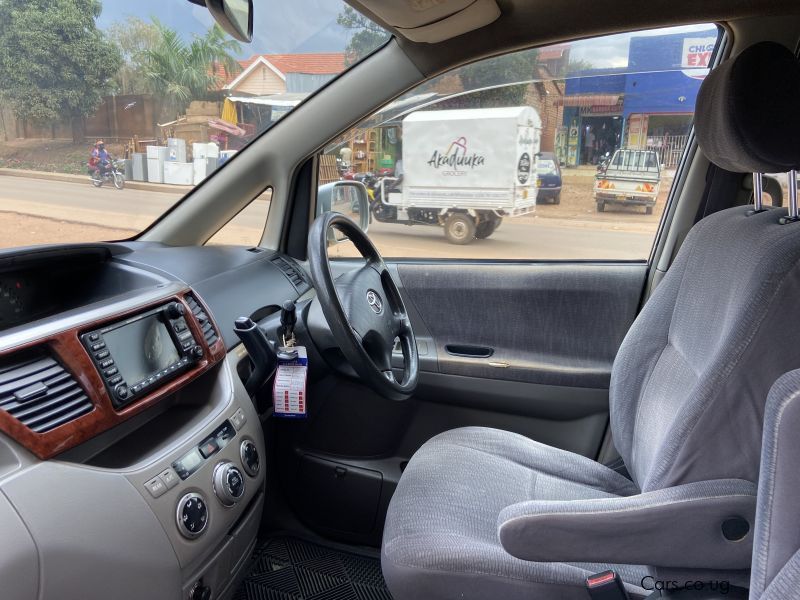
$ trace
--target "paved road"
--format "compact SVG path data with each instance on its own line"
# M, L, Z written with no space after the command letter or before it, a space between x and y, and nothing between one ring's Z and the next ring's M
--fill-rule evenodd
M371 237L386 256L539 259L575 258L624 259L640 259L649 256L653 233L637 230L623 230L612 224L592 221L590 217L578 220L527 217L520 219L506 219L498 230L488 240L477 240L468 246L455 246L446 242L442 230L437 227L373 223L370 229ZM139 230L150 224L155 218L180 199L179 194L127 189L120 191L105 186L99 189L89 185L14 177L1 177L0 182L0 209L53 219L108 227ZM240 232L248 229L259 230L263 225L262 211L249 211L237 218L234 223ZM343 244L335 251L347 255L347 247ZM542 214L553 208L542 207Z

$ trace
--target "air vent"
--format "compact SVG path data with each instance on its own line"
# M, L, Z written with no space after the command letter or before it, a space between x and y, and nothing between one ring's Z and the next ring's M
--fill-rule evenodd
M8 360L0 361L0 409L5 411L20 421L34 432L43 433L69 422L93 410L93 404L75 379L52 357L43 353L17 355Z
M184 297L188 305L199 324L202 330L206 343L210 348L219 339L218 334L214 328L206 311L192 294L188 294Z
M272 263L280 269L294 286L298 289L305 286L306 282L305 275L301 269L282 256L278 256L270 260Z

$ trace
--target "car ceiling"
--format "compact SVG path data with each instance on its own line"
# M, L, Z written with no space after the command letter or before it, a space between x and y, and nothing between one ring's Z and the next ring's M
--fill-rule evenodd
M421 72L428 76L462 63L514 49L560 42L567 40L634 30L703 22L718 22L774 15L800 14L800 4L793 0L654 0L594 0L589 11L585 0L488 0L499 7L499 17L476 28L474 19L458 20L452 10L465 12L487 0L345 0L350 4L395 34L402 48ZM412 41L420 36L413 33L425 26L437 28L433 39L443 39L437 43ZM430 14L430 20L421 17Z

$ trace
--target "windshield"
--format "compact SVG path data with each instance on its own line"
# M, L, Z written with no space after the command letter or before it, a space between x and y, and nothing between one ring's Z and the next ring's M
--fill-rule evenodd
M0 0L0 199L0 247L119 239L135 236L244 147L325 84L389 39L387 33L341 1L297 0L290 3L277 0L254 0L253 42L239 43L222 31L205 8L184 0L121 2L117 0ZM237 243L239 238L218 237L214 241Z

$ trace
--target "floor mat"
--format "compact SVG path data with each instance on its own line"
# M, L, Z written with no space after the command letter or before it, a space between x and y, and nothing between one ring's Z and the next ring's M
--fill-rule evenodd
M379 559L344 552L292 538L280 538L270 539L255 551L249 571L236 594L233 600L393 600L382 576Z

